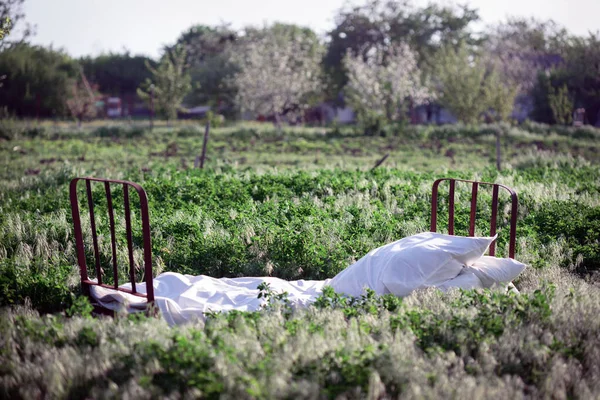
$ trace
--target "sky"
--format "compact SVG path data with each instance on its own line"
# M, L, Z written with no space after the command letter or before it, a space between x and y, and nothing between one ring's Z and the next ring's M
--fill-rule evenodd
M195 24L217 25L230 22L233 28L241 28L247 25L260 25L276 21L297 24L310 27L322 35L333 28L336 11L345 4L346 0L125 0L25 0L24 9L27 22L37 25L36 34L30 41L36 44L51 45L56 49L63 49L75 57L128 50L133 54L158 57L164 45L174 43L181 32ZM482 21L478 28L504 20L509 16L523 16L554 20L575 34L586 35L591 31L596 32L600 30L600 0L463 0L459 1L479 10ZM428 0L415 0L416 5L427 5ZM355 0L351 4L362 4L365 0ZM452 4L446 0L437 3Z

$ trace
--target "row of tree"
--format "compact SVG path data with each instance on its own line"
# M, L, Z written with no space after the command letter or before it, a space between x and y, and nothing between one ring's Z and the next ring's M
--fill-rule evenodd
M119 96L136 93L168 118L174 118L180 104L209 104L224 113L247 113L272 117L277 121L301 118L305 109L322 101L351 104L361 122L404 121L418 105L436 103L446 108L463 122L510 119L515 101L531 111L532 119L549 123L569 123L574 107L585 107L589 123L596 123L600 112L600 43L598 36L576 37L551 22L514 18L479 33L472 28L479 18L476 11L466 6L442 6L433 4L420 8L404 1L369 0L364 6L346 6L337 13L334 29L323 39L308 28L282 24L233 30L228 26L194 26L183 33L174 45L165 48L163 56L157 61L128 54L111 54L74 60L62 51L15 42L0 52L0 71L8 76L0 93L0 103L19 116L58 116L76 112L94 91Z

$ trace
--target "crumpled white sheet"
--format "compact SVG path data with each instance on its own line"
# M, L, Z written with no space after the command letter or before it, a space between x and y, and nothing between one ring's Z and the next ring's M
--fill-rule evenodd
M288 292L287 298L292 307L304 307L315 301L330 280L306 280L288 281L278 278L268 277L214 278L205 275L193 276L170 272L166 272L153 279L155 302L169 325L179 325L190 321L199 319L204 320L204 312L217 312L234 310L245 311L258 311L266 301L258 298L259 291L257 287L264 282L269 283L271 290L275 293ZM146 299L123 292L96 286L91 286L92 296L103 306L112 310L119 310L126 304L126 310L130 312L138 310L146 304ZM136 283L137 292L146 294L146 283ZM131 290L131 284L127 283L119 286Z
M331 285L337 292L357 297L368 287L380 295L390 293L402 297L419 288L436 287L444 291L454 288L472 289L492 287L497 284L510 283L507 289L516 290L510 282L523 271L526 265L511 259L482 256L494 238L468 238L427 232L408 237L373 250L360 260L331 279L287 281L272 277L213 278L205 275L192 276L171 272L163 273L153 279L155 302L168 325L178 325L195 320L204 320L206 312L238 311L257 311L265 302L264 298L258 299L260 283L268 283L274 293L288 292L287 298L293 308L308 306L318 298L324 286ZM146 306L146 299L123 292L91 285L91 295L103 306L112 310L138 311ZM146 283L136 283L138 293L146 293ZM131 283L119 286L131 290Z

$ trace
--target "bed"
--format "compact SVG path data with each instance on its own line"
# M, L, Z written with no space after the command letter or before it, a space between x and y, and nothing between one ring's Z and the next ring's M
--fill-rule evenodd
M127 299L127 312L157 313L153 272L151 236L147 194L139 184L127 181L88 177L80 177L72 180L70 184L70 198L77 258L83 295L88 296L97 314L114 315L116 309L105 299ZM453 178L442 178L433 182L431 200L431 217L430 232L438 232L440 185L447 185L448 235L455 235L456 207L455 203L457 187L461 190L470 186L468 237L475 237L478 196L481 187L490 187L492 193L490 227L490 236L495 236L499 227L497 222L499 213L499 198L501 190L508 193L510 210L508 246L508 258L513 260L515 256L518 198L515 191L502 184L473 181ZM110 233L111 271L103 271L102 266L92 187L92 185L103 185L108 213L108 228ZM113 198L114 187L122 187L123 213L128 263L129 283L119 284L117 257L118 245ZM84 184L90 223L91 241L88 246L93 254L93 268L95 279L88 276L88 260L84 238L78 191L78 186ZM139 208L134 210L141 221L141 232L137 232L141 237L143 256L143 265L136 267L134 259L134 246L132 222L132 203L130 193L137 192L138 199L135 203ZM201 277L200 281L194 281L195 285L215 287L217 291L223 281L226 287L234 287L244 291L257 283L250 278L238 281L228 280L221 281L208 277ZM291 282L290 290L294 290L299 285L310 294L317 293L316 280ZM496 256L496 241L489 245L489 256ZM136 271L141 268L143 272L143 281L136 282ZM162 279L175 279L167 273ZM162 303L161 310L170 305ZM320 285L327 284L329 281L321 281Z

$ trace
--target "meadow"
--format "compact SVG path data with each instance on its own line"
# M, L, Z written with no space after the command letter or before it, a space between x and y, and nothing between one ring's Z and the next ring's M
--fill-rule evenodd
M4 119L0 129L0 231L0 398L396 398L597 398L600 394L600 277L600 129L568 128L536 124L463 126L390 126L378 136L366 136L353 127L287 127L280 133L269 124L237 124L211 129L205 170L193 167L202 148L203 126L191 123L149 130L143 123L91 124L80 130L66 124L24 124ZM68 194L68 182L77 175L131 180L144 186L149 198L155 275L165 270L222 277L271 275L289 279L324 279L335 275L374 247L429 229L431 185L436 178L447 176L503 183L515 189L519 195L517 258L529 266L514 283L522 294L508 294L498 291L419 291L405 299L369 294L350 300L328 290L312 308L292 311L277 293L266 293L270 301L264 312L211 315L206 322L171 329L161 320L143 317L91 318L89 304L80 295ZM487 234L491 193L484 192L478 206L477 234ZM468 188L458 194L457 233L467 233ZM105 220L98 226L104 265L110 264L110 241ZM97 216L107 212L100 186L93 191ZM502 170L496 171L496 133L501 132ZM501 197L500 222L508 221L508 198ZM499 254L506 255L507 231L499 231ZM125 247L118 255L120 265L127 265ZM114 191L115 204L122 200L122 192ZM134 230L134 241L140 246L140 233ZM387 154L387 158L378 168L372 168ZM124 223L116 227L122 238ZM83 227L90 225L83 212ZM92 233L83 232L88 244Z

